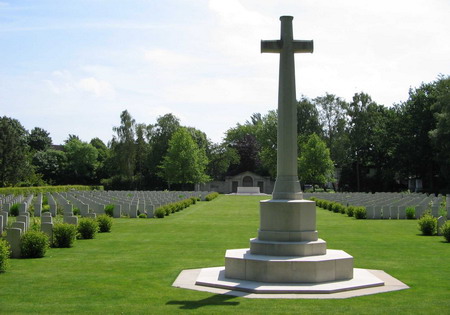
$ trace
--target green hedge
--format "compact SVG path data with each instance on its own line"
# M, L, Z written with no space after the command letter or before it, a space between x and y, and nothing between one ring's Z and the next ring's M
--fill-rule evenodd
M191 205L196 203L196 198L189 198L176 202L170 203L161 207L157 208L155 211L155 217L158 218L164 218L164 216L167 216L171 214L182 210L190 206Z
M205 196L205 201L210 201L218 197L219 195L219 193L217 192L213 192Z
M95 186L73 185L68 185L64 186L48 186L26 187L8 187L0 188L0 194L9 195L11 194L16 195L21 195L19 194L25 195L42 193L51 192L64 192L72 190L84 191L89 190L103 190L103 186Z
M326 210L332 211L336 213L346 214L350 217L354 217L357 219L365 219L366 217L366 211L365 207L352 206L348 206L348 207L338 202L335 202L327 200L319 199L315 197L311 197L310 200L315 201L317 206Z
M0 238L0 273L5 272L8 267L9 267L10 249L9 243L7 241Z

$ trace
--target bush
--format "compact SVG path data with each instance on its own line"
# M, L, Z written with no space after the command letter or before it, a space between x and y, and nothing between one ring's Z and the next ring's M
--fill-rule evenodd
M340 211L340 204L338 203L332 203L331 208L334 213L339 213Z
M21 254L23 258L40 258L44 256L49 246L49 240L47 235L43 232L30 230L22 235L20 247L21 247Z
M364 207L355 207L353 214L356 219L366 219L366 208Z
M406 218L409 219L415 219L415 208L413 207L408 207L405 209L406 213Z
M191 197L190 199L192 200L192 204L196 204L197 200L197 197Z
M137 216L140 218L146 218L147 217L145 213L142 213Z
M79 220L77 231L78 229L78 237L84 239L93 239L98 231L99 226L96 220L91 218L83 218Z
M80 209L76 207L74 207L73 210L73 215L76 215L74 216L79 215L80 215Z
M154 217L160 218L164 218L165 214L165 211L163 207L158 208L156 209L154 215L156 216Z
M444 237L448 243L449 241L450 243L450 222L448 219L441 228L441 232Z
M14 204L10 207L9 211L9 215L12 216L18 216L19 214L19 204Z
M10 247L7 241L2 239L0 239L0 273L5 272L6 270L9 266L10 251Z
M110 205L106 205L104 209L106 215L111 216L109 217L113 217L113 216L115 205L113 204L108 204Z
M349 217L353 217L354 216L354 212L356 207L354 206L349 206L348 205L347 210L346 212Z
M419 230L423 233L421 234L426 235L428 236L436 234L437 230L437 219L432 216L431 214L427 213L419 219L418 224Z
M111 217L107 215L101 215L96 218L96 219L99 228L99 232L103 233L106 232L110 232L112 227L113 221ZM138 216L141 217L141 215ZM144 216L145 218L145 213Z
M219 195L219 193L215 192L213 192L205 196L205 201L210 201L218 197Z
M77 235L77 228L75 225L66 223L59 223L54 225L53 230L53 241L52 246L56 248L68 248L72 247Z

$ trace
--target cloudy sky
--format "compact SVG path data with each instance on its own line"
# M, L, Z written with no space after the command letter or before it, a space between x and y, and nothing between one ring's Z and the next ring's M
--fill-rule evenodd
M72 133L87 141L97 136L107 143L113 135L112 127L120 125L120 112L127 109L138 123L154 124L157 117L169 113L176 115L183 125L195 127L205 132L212 141L219 142L227 129L247 120L253 112L266 113L277 106L278 55L260 53L260 40L279 39L281 15L293 15L294 39L314 40L314 54L296 54L297 96L304 95L311 98L329 93L351 100L354 93L365 91L378 103L388 106L407 100L409 88L435 80L439 74L450 75L450 0L383 0L371 1L349 0L132 0L35 0L0 1L0 115L18 119L27 130L40 126L48 131L55 144L60 144Z

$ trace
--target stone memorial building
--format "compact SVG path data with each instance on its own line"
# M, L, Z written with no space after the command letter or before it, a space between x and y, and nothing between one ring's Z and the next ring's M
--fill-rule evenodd
M236 193L238 187L259 187L261 193L272 194L274 187L274 181L271 180L270 177L264 177L256 174L252 172L247 171L233 176L227 176L224 181L213 181L200 185L200 191L216 191L223 194Z

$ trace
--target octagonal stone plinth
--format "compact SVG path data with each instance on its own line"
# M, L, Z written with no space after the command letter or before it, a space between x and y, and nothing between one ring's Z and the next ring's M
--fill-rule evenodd
M255 238L250 240L250 252L255 255L263 255L286 256L301 256L318 255L322 255L326 254L326 241L319 239L315 241L293 242L265 241L263 241Z
M353 279L353 257L340 250L327 250L325 255L307 256L302 257L294 256L278 256L256 255L252 254L249 249L234 249L226 251L225 260L225 276L228 278L263 282L308 283L315 283Z

